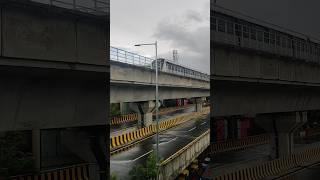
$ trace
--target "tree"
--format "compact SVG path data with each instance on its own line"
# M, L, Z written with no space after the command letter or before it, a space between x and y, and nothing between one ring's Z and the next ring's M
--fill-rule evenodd
M129 175L130 175L132 180L146 180L155 179L157 175L157 171L156 156L154 152L153 152L148 156L147 161L145 166L144 166L140 164L135 166L130 170Z
M27 173L32 172L33 165L33 161L32 154L26 150L26 144L24 138L26 134L22 132L8 132L3 135L0 139L0 177L3 176L8 176Z

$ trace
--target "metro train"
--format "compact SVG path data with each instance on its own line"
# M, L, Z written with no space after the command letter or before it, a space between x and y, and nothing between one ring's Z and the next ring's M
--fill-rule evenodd
M158 61L158 68L160 71L170 73L188 77L190 77L198 79L205 80L209 81L210 77L209 75L198 71L188 67L182 65L178 63L171 60L168 60L163 58L159 58ZM155 69L155 59L152 63L152 69Z
M232 14L221 11L214 11L211 15L211 28L213 35L214 42L216 42L238 46L246 48L259 50L290 57L293 58L306 60L308 61L320 63L320 46L319 41L315 39L311 40L308 36L295 32L278 27L269 27L272 26L255 20L248 19L243 17L239 18Z

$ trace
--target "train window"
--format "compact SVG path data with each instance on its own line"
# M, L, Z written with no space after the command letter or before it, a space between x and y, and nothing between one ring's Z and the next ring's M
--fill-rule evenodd
M218 23L218 31L221 32L225 32L225 21L224 20L220 20L219 18Z
M279 46L280 46L280 37L277 33L276 38L276 45Z
M212 18L211 22L212 22L211 26L213 30L216 30L216 18Z
M258 41L262 42L263 38L263 32L261 31L257 31L257 37Z
M301 48L300 49L301 45L300 41L297 40L296 43L296 48L298 52L299 52Z
M247 26L243 26L243 37L245 38L249 38L249 28Z
M253 28L250 29L251 39L256 40L256 30Z
M270 42L273 46L275 43L275 33L274 32L270 32Z
M292 48L292 46L291 39L289 37L287 40L287 46L288 48Z
M232 22L228 21L227 24L227 33L232 34L234 33L234 27Z
M262 33L264 34L264 41L265 43L269 43L269 33L267 32Z
M238 36L242 36L242 34L241 25L237 24L235 24L235 34Z
M286 42L287 42L284 36L283 38L282 36L281 41L281 46L284 48L286 48Z

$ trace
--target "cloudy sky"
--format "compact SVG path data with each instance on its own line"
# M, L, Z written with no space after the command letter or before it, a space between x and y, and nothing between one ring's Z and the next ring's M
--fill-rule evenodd
M143 55L154 57L154 49L152 46L148 47L134 47L134 44L141 43L150 43L158 40L158 44L159 57L172 59L172 49L178 50L179 59L179 63L195 68L203 72L210 73L209 61L210 57L210 32L209 28L210 24L210 4L209 0L110 0L110 42L111 46L117 47Z
M245 14L270 22L295 31L315 37L320 40L320 21L319 23L320 13L319 9L320 5L320 0L239 0L217 0L217 4L226 8L238 11Z

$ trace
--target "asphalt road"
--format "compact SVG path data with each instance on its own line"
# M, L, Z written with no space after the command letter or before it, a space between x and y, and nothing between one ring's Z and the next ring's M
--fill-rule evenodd
M187 122L176 127L170 129L161 133L159 137L159 151L161 158L165 159L176 152L182 148L209 129L209 121L210 117L209 115L197 120L191 120ZM151 152L155 151L156 147L156 135L154 135L146 139L132 148L115 155L110 158L110 164L111 172L115 172L118 178L124 180L130 179L129 176L129 172L134 165L141 164L145 163L148 156Z
M116 134L116 133L130 128L137 127L137 121L134 121L130 122L117 125L112 125L110 128L110 133L112 134ZM159 121L161 121L169 118L176 115L183 113L191 112L195 111L195 106L191 106L184 109L182 109L171 112L161 115L159 115ZM153 121L155 121L155 115L153 115Z

